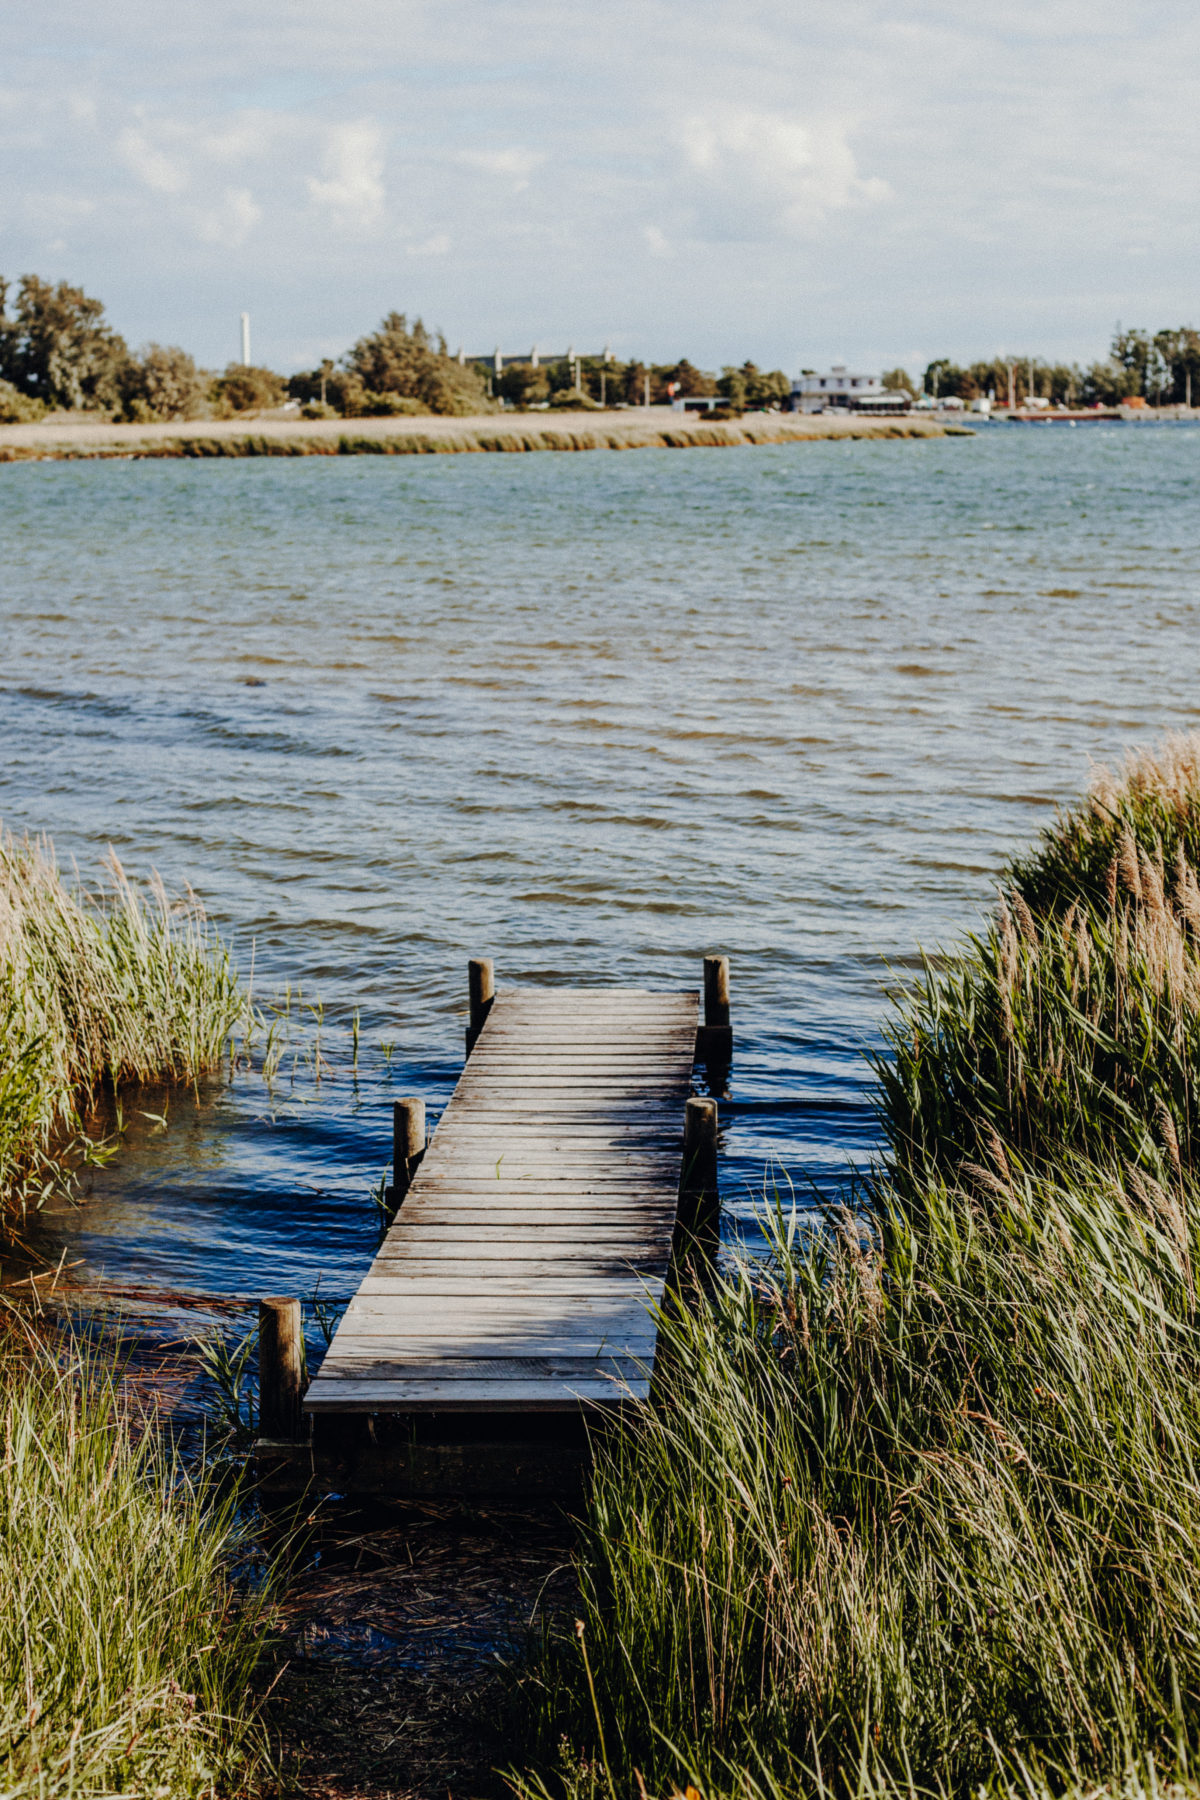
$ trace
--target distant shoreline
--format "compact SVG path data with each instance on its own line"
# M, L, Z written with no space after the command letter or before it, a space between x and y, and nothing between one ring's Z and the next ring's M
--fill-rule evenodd
M908 418L871 418L761 414L715 422L661 408L638 408L617 413L497 414L464 418L416 417L308 420L276 415L208 421L185 421L148 425L52 420L34 424L0 426L0 461L239 457L382 454L518 453L549 450L732 447L837 439L893 439L975 435L968 426Z

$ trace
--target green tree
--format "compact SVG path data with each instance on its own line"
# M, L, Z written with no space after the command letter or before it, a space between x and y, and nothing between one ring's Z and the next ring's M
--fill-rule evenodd
M671 398L682 397L715 396L718 391L717 381L714 377L693 366L687 358L681 358L675 365L653 365L651 371L651 396L653 402L661 403Z
M881 378L881 385L886 392L907 393L915 396L919 390L918 385L901 366L884 372Z
M391 394L421 403L435 413L461 416L491 410L484 377L474 365L462 364L448 354L444 337L433 338L418 318L410 328L405 314L389 312L375 332L358 340L344 360L346 371L357 378L368 393Z
M0 379L0 424L33 423L41 419L46 410L42 402L22 392L7 380Z
M1114 333L1110 354L1112 362L1125 371L1129 380L1128 393L1148 397L1157 385L1161 385L1162 367L1158 348L1155 342L1146 331L1140 329L1122 330L1119 323Z
M195 418L203 414L206 396L205 383L191 355L177 346L167 346L151 343L129 362L122 376L121 389L124 414L132 420L165 420Z
M249 411L269 410L280 405L288 393L288 382L268 368L234 362L228 365L222 375L213 382L211 392L213 401L225 415Z
M545 371L532 364L512 364L503 370L498 383L499 394L511 405L520 408L545 402L550 398L551 387Z
M739 414L744 412L747 402L747 384L745 375L742 369L730 366L725 366L717 382L718 391L726 401L731 411Z
M1190 398L1193 405L1200 401L1200 334L1192 326L1156 331L1153 341L1162 376L1156 398L1165 403L1182 404Z
M8 313L9 282L0 277L0 377L22 393L52 408L112 410L121 405L121 382L130 359L126 343L105 321L103 304L62 280L55 285L32 274L20 277L13 314Z

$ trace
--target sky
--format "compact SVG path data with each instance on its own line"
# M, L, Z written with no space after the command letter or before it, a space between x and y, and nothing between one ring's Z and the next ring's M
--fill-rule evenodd
M162 0L2 0L0 20L0 274L66 278L100 297L129 343L180 343L211 368L239 355L239 313L250 312L253 359L287 372L339 355L392 308L443 330L452 351L577 350L717 367L747 358L790 372L842 360L867 370L1005 353L1087 361L1104 354L1115 326L1200 323L1196 174L1200 161L1200 7L1111 0L735 0L258 0L256 5L163 6Z

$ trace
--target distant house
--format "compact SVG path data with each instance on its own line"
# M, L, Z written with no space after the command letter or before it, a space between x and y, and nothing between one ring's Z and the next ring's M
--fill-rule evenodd
M896 397L887 393L878 375L854 373L843 364L835 364L828 373L804 372L792 383L792 410L807 413L814 413L832 409L856 410L866 401L871 411Z

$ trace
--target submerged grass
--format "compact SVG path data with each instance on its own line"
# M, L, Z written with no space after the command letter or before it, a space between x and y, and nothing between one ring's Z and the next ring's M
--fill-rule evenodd
M241 1549L234 1491L186 1474L151 1423L135 1429L122 1406L111 1365L77 1345L62 1353L14 1337L0 1349L0 1787L5 1800L62 1800L76 1795L189 1797L239 1791L263 1759L265 1740L247 1690L262 1649L267 1597L235 1592L230 1567Z
M1192 821L1200 802L1200 740L1185 740L1097 780L1092 796L1014 867L994 923L900 1003L878 1079L887 1150L866 1215L835 1214L807 1241L777 1212L772 1256L667 1309L655 1399L629 1427L601 1443L579 1561L582 1615L576 1633L550 1638L522 1675L516 1703L537 1759L526 1792L662 1793L689 1781L714 1794L1057 1793L1105 1786L1136 1795L1188 1777L1200 1728L1200 1347L1195 1290L1200 1231L1195 1151L1200 1073L1200 899Z
M146 890L136 888L110 852L104 886L96 893L70 892L62 882L48 844L0 836L0 1209L10 1215L38 1204L77 1154L95 1153L82 1128L82 1111L103 1087L116 1088L128 1080L193 1080L219 1064L231 1030L244 1017L246 1003L226 952L191 893L173 903L157 880Z

